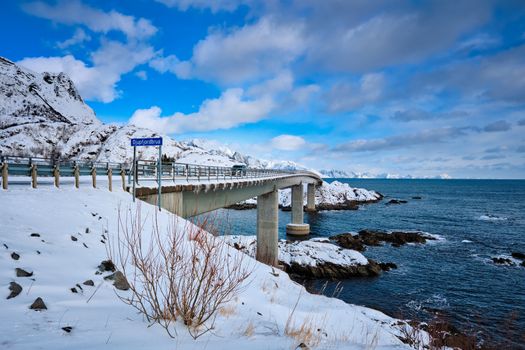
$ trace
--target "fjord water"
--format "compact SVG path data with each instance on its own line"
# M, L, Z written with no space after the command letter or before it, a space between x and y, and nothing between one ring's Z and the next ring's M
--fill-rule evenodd
M354 232L364 229L399 230L419 230L438 235L444 239L422 245L407 245L397 248L388 245L367 248L363 255L379 261L395 262L399 269L388 272L377 278L364 278L341 281L342 291L338 297L348 302L378 309L390 315L408 318L428 319L432 313L439 312L455 325L466 331L480 330L491 338L506 337L506 322L515 317L513 327L525 331L525 267L511 267L496 265L491 261L491 257L503 255L509 257L512 251L525 252L525 180L396 180L374 179L336 179L351 186L376 190L385 195L385 199L379 203L360 206L358 211L327 211L305 215L305 221L311 225L312 237L323 237L345 232ZM241 211L223 210L218 215L225 218L230 226L221 228L225 233L255 235L256 210ZM290 221L290 213L280 211L279 238L285 238L285 225ZM392 198L408 200L407 204L385 205ZM315 289L323 285L325 281L310 281L308 287ZM329 282L325 294L332 295L336 282ZM418 195L423 199L411 199Z

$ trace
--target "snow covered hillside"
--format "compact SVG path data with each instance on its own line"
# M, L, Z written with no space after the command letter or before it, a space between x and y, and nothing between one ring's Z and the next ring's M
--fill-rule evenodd
M319 348L358 349L399 349L408 348L399 339L398 321L374 310L347 304L337 299L307 293L303 287L291 281L287 274L246 258L245 262L253 267L252 275L238 296L232 300L219 311L214 330L195 340L191 338L180 320L176 322L177 335L174 339L169 337L161 326L149 324L136 310L120 301L117 295L129 296L130 291L118 290L98 272L97 266L107 258L107 242L115 238L118 227L118 209L135 211L135 205L128 194L122 191L110 192L104 189L70 189L42 188L35 190L23 187L14 187L0 195L0 286L3 296L0 300L0 342L5 349L88 349L92 348L131 349L146 348L159 349L173 348L192 349L296 349L302 343L315 342ZM155 207L141 202L146 237L150 236ZM297 335L307 333L285 331L287 322L298 330L303 324L313 331L304 339ZM164 210L158 217L160 227L165 228L174 217ZM36 311L28 308L40 297L47 309ZM13 290L15 284L22 288L15 297L7 298ZM228 256L242 253L228 247ZM184 219L178 219L177 225L185 223Z
M116 125L104 124L98 120L94 112L82 99L71 80L63 73L37 73L19 66L0 56L0 151L5 154L48 157L58 154L65 158L83 159L106 162L124 162L132 160L132 149L129 144L129 139L133 137L153 137L162 136L164 140L163 153L182 163L209 165L231 166L235 164L243 164L255 168L296 170L294 169L307 169L291 161L273 161L261 160L235 152L224 146L213 144L203 140L194 140L186 142L176 141L165 135L160 135L150 130L130 125ZM157 149L150 147L144 147L137 150L141 159L157 159Z

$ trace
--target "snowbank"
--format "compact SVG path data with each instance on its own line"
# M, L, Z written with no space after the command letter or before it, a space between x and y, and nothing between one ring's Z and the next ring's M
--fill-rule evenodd
M160 326L150 326L134 309L121 302L115 294L128 295L129 291L116 291L111 283L95 273L100 262L106 259L106 241L116 233L118 208L134 210L134 205L129 194L119 191L109 192L105 189L59 189L42 187L36 190L14 187L0 193L0 287L4 296L0 298L0 338L3 347L15 349L86 349L93 348L130 349L147 348L220 349L294 349L302 341L284 335L285 325L299 297L299 302L293 315L294 322L298 325L307 320L314 322L320 346L342 349L362 349L374 344L376 349L399 349L407 347L396 336L399 332L395 325L397 321L377 311L344 303L337 299L308 294L303 287L290 280L287 274L249 259L254 267L250 283L246 285L242 292L219 313L213 330L194 341L180 324L175 339L170 338ZM333 251L316 251L326 243L310 241L307 251L313 254L305 262L314 261L317 257L340 259ZM142 215L146 228L150 227L155 207L142 202ZM38 312L28 308L38 296L46 303L47 310ZM8 299L10 282L21 284L23 290L18 296ZM365 257L355 253L342 253L349 263L360 264ZM166 227L173 216L163 210L158 217L160 227ZM34 274L30 277L16 277L15 268L21 268ZM93 280L94 286L84 285L83 281ZM69 333L62 328L67 326L72 327ZM230 254L241 254L232 248ZM18 254L18 261L12 257L12 253ZM73 293L70 288L76 288L79 293Z

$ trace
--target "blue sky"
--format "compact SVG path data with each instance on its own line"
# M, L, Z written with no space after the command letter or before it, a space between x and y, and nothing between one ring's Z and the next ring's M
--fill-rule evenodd
M1 55L36 71L65 71L70 75L86 101L105 123L132 123L168 134L176 139L204 138L226 144L242 152L263 158L288 159L316 168L333 168L359 172L410 174L418 176L430 176L447 173L454 177L525 178L525 3L521 1L322 1L182 0L72 1L12 1L3 3L0 17Z

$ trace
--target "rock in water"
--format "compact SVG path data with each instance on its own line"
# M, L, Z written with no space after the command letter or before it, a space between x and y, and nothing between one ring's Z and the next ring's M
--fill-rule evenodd
M512 252L511 254L513 258L521 260L525 260L525 254L520 252Z
M14 282L10 282L9 290L11 291L11 292L7 298L8 300L17 296L22 292L22 288L18 283Z
M502 257L493 257L492 260L495 264L502 265L511 266L515 266L514 262L510 259Z
M33 272L29 272L24 270L25 269L17 268L15 269L16 273L16 276L19 277L31 277L33 274Z
M126 278L122 272L118 271L116 271L116 272L110 275L103 278L107 280L111 280L115 281L113 283L114 287L120 290L127 290L131 287L130 286Z
M331 241L332 240L335 241L337 244L343 248L347 249L351 249L362 252L366 249L363 243L358 236L354 236L350 233L344 233L346 234L341 234L334 236L329 237Z
M405 204L408 202L405 200L392 199L386 203L387 205L398 204Z
M33 303L30 307L30 309L37 310L35 311L46 310L47 308L47 307L42 299L43 298L38 297Z

